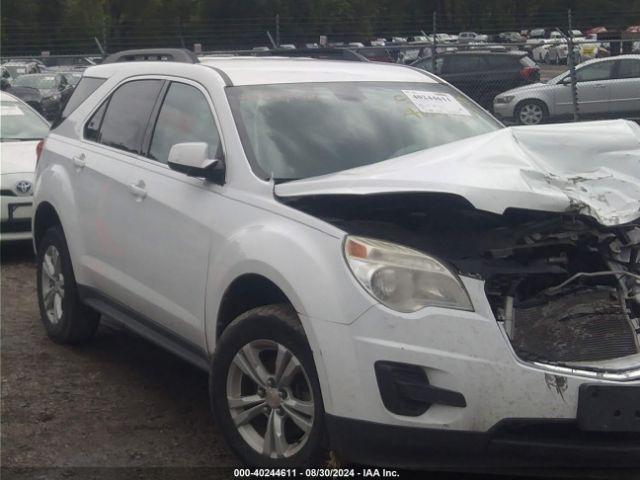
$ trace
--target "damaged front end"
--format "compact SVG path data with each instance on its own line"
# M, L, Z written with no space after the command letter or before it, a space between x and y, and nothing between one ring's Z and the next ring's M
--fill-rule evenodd
M459 275L484 280L487 300L518 358L528 363L542 364L560 371L582 371L604 378L630 378L621 373L636 369L640 363L640 219L622 225L605 226L578 211L558 213L508 208L502 215L476 209L466 200L456 195L421 193L399 193L371 195L328 195L289 197L281 200L294 207L326 220L351 234L385 240L412 247L444 261Z

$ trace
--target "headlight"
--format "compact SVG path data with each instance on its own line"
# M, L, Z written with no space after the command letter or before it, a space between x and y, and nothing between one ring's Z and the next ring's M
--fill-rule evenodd
M507 95L505 96L500 96L495 98L494 103L499 104L507 104L511 102L515 97L515 95Z
M348 236L345 242L345 257L352 272L361 285L374 297L389 308L402 312L414 312L428 306L434 306L472 311L474 310L467 292L458 277L439 261L420 252L404 246L385 241L353 236Z

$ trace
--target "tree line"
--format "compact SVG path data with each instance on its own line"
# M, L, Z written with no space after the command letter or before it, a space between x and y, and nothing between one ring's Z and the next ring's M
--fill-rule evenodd
M97 52L99 43L108 51L137 47L180 46L191 48L195 42L202 43L205 49L249 48L256 45L267 44L267 30L275 37L279 33L282 43L316 42L319 35L324 34L337 41L363 41L380 36L419 34L420 30L431 33L433 24L433 12L437 12L437 31L451 33L468 30L490 33L539 27L567 27L567 9L572 9L573 24L578 28L605 26L610 29L621 29L640 23L640 0L281 0L3 0L0 8L2 55L36 54L47 49L53 54Z

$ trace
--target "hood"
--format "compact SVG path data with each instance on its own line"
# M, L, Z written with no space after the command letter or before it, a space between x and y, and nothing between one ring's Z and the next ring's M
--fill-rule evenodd
M640 125L624 120L605 121L504 128L500 130L373 164L319 177L276 184L275 193L277 197L296 197L318 195L359 195L410 192L448 193L463 197L477 209L500 214L511 208L558 212L568 211L586 214L605 226L627 223L640 217Z
M542 87L545 87L549 84L542 82L536 82L511 89L507 91L501 93L496 96L501 97L512 94L516 94L525 91L538 89Z
M32 173L35 171L36 159L36 146L39 141L8 141L0 143L0 174L23 173Z

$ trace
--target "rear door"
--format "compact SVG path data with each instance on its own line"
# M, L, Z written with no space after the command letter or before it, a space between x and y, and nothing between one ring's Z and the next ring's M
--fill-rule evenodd
M78 267L82 270L79 276L86 285L116 299L122 299L127 242L132 230L130 211L133 197L129 181L133 174L133 163L140 150L150 116L164 82L160 80L135 80L122 84L92 113L84 126L84 137L77 147L70 149L78 214L84 253L79 257Z
M204 142L209 144L209 158L222 158L222 144L209 95L199 84L182 79L170 82L154 114L157 118L148 129L144 155L136 158L127 183L139 189L139 197L128 196L128 206L131 222L127 227L124 273L125 285L123 296L125 302L135 310L179 337L186 348L204 349L204 307L212 227L221 221L222 212L216 211L220 201L220 186L170 169L167 165L168 153L174 144L188 142Z
M628 58L617 61L615 78L611 83L611 92L610 113L616 113L628 112L635 117L640 117L640 59L636 58Z

